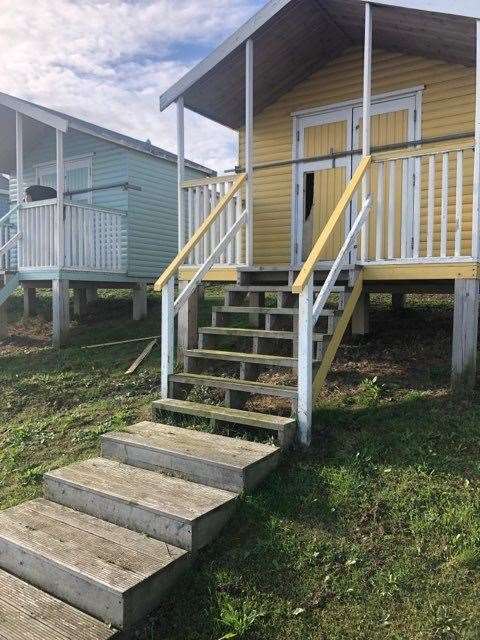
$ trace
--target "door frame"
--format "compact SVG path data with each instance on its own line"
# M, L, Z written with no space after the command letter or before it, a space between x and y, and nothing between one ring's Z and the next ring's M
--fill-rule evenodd
M350 135L347 130L347 149L350 141L350 151L355 148L354 142L358 132L354 128L354 117L356 109L362 107L362 97L353 100L336 103L321 107L299 111L292 114L293 126L292 156L293 160L292 177L291 234L291 265L297 267L302 264L303 215L303 175L307 167L311 172L313 167L317 166L317 170L323 168L329 168L337 165L343 159L321 161L308 163L302 162L304 146L304 131L306 126L311 126L330 123L345 119L351 123ZM420 140L422 135L422 101L425 84L411 88L383 93L372 96L372 115L399 110L398 107L394 109L388 106L403 102L409 112L407 137L409 141ZM346 156L351 168L346 177L353 175L354 163L360 159L356 156ZM345 224L345 235L347 235L351 224L351 213L347 208ZM411 210L418 209L419 204L415 201ZM418 169L417 164L413 163L414 176ZM412 183L412 193L416 194Z

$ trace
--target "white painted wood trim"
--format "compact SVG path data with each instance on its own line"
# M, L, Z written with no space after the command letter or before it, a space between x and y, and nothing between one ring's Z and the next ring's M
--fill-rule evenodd
M376 218L375 256L375 260L381 260L383 257L384 237L383 222L384 222L385 208L384 188L385 184L385 163L379 163L377 177L377 195Z
M162 290L162 308L161 331L161 398L168 398L168 389L169 377L174 370L174 289L175 279L172 276Z
M437 13L475 18L480 18L480 10L478 6L477 0L456 0L453 2L450 0L375 0L375 4L385 6L432 12ZM369 0L362 0L365 2Z
M458 151L456 155L456 195L455 218L455 256L457 257L461 256L462 250L462 246L463 202L463 151Z
M254 59L253 42L250 38L246 43L245 50L245 63L246 67L245 82L245 111L246 115L245 126L245 163L247 176L246 189L246 208L248 212L248 218L246 230L246 261L247 265L253 265L253 241L254 219L253 177L254 153L254 141L253 137L254 115L253 109L254 101L253 87Z
M22 100L1 92L0 93L0 104L28 117L59 130L66 132L68 129L68 121L65 119L51 113L35 105L30 104Z
M441 222L440 245L440 257L446 257L447 253L448 216L449 180L449 154L445 152L442 156L442 182L441 205Z
M313 273L299 296L298 335L298 431L300 444L305 447L309 446L311 442L313 387L312 389L313 377Z
M24 175L23 152L23 115L17 111L16 114L16 168L17 190L17 203L22 204L24 197Z
M63 267L65 259L65 246L64 223L64 182L65 178L64 163L64 133L60 130L56 129L56 153L57 175L57 217L56 221L57 233L57 247L58 251L57 264L61 269Z
M472 253L475 257L479 256L480 241L479 237L480 227L480 20L477 20L476 25L476 86L475 109L475 136L474 159L473 194L472 231Z
M177 171L178 193L178 250L180 251L185 244L185 218L184 193L182 185L185 179L185 128L184 105L184 101L183 97L179 97L176 103L177 127Z
M388 163L389 167L389 199L388 222L388 227L387 231L388 235L387 248L387 256L390 260L394 258L395 246L395 224L396 202L395 198L396 188L396 161L391 161Z
M434 219L435 207L435 184L436 162L436 156L432 154L429 158L428 187L427 206L427 257L431 258L433 255Z

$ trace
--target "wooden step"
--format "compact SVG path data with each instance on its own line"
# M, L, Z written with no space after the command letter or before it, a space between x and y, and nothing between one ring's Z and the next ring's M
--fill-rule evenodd
M256 337L264 339L285 340L294 340L298 339L298 334L291 331L271 330L248 328L224 327L202 327L198 329L199 334L204 334L220 336L255 338ZM321 342L327 337L326 334L318 333L314 333L313 338L314 342Z
M44 478L45 493L47 497L62 504L185 549L196 551L213 540L231 515L236 494L143 469L137 468L111 460L96 458L74 464L46 474Z
M212 312L228 314L250 314L273 315L298 316L299 310L295 307L264 307L242 306L216 306L212 308ZM324 309L320 312L319 317L332 317L336 315L335 309Z
M159 606L161 597L171 586L190 563L190 555L183 550L40 498L0 512L0 567L85 612L118 628L126 628L139 621ZM80 627L71 637L77 639L83 638Z
M255 395L265 395L293 399L297 399L297 391L296 387L280 385L273 385L256 381L243 380L236 378L211 376L209 375L189 373L183 373L181 374L175 374L170 376L170 381L174 383L192 385L198 385L221 389L227 389Z
M193 349L185 351L184 358L196 358L210 360L220 360L232 362L256 364L268 367L276 367L295 368L297 364L297 359L286 356L278 356L262 354L257 354L217 350L199 349Z
M270 292L275 293L290 293L293 288L289 285L277 285L274 284L270 285L230 285L225 288L226 291L240 293L266 293ZM344 286L334 286L331 293L345 293L346 287ZM315 292L319 292L322 287L317 285L313 287Z
M128 428L127 432L119 433L109 433L102 436L102 456L152 471L169 472L194 482L237 493L252 489L260 483L278 463L280 455L280 449L276 447L218 435L151 422L142 422Z
M213 423L217 422L225 422L277 432L279 443L281 447L288 447L293 441L296 428L296 423L295 419L274 415L252 412L224 407L217 405L210 405L169 398L154 401L152 404L154 411L164 411L196 416L210 419Z
M117 630L107 625L12 575L0 570L0 639L6 640L109 640L118 637Z

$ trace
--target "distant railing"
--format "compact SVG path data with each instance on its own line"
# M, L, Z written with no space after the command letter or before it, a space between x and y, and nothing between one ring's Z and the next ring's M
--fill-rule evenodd
M183 245L191 239L218 203L232 188L238 177L237 175L224 176L187 181L182 184L183 190L185 218L184 224ZM242 213L243 209L242 200L242 193L238 191L219 215L215 223L210 228L208 233L204 234L202 241L196 245L195 249L187 258L184 264L195 265L203 264L206 258L225 235L226 231ZM243 230L236 237L235 243L230 243L215 261L216 264L231 265L240 265L245 264L245 234Z
M126 212L100 208L93 205L65 203L63 220L64 236L64 256L59 256L57 201L53 200L22 204L19 214L19 229L21 236L19 255L19 269L64 267L70 269L84 271L96 271L104 273L116 273L125 271L125 267L122 263L122 238L126 231Z
M15 205L9 212L0 219L0 271L15 271L17 268L17 244L20 238L17 227L17 219L18 205Z

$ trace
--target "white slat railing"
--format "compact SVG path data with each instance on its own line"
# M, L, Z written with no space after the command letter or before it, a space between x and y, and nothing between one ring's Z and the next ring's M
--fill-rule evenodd
M16 271L18 266L17 262L18 248L18 243L21 237L18 231L18 225L17 218L19 206L15 205L9 212L0 219L0 271Z
M230 192L238 177L237 175L227 175L218 177L186 181L182 183L183 189L185 219L183 227L186 236L182 241L182 247L192 238L217 204L225 195ZM202 265L206 259L242 213L242 193L238 191L219 216L215 223L203 237L202 242L197 244L194 250L187 258L186 264L193 265ZM224 250L216 259L215 263L225 265L240 265L245 264L245 244L244 229L237 234L235 243L229 243Z
M104 273L120 273L125 271L122 256L123 239L126 233L126 212L101 208L96 206L70 203L64 203L64 259L60 260L58 253L57 216L57 200L52 200L23 204L19 214L19 229L22 234L19 269L45 268L63 266L72 270L93 271Z
M162 291L161 368L161 393L163 398L168 397L169 376L174 372L174 333L175 317L210 269L216 264L235 264L243 250L242 242L248 220L248 211L242 207L241 192L246 180L246 174L241 174L227 179L217 178L206 181L190 182L186 188L187 206L187 223L184 227L187 231L189 239L155 284L155 291ZM198 268L186 287L175 300L174 288L176 275L180 267L186 264L193 264Z
M382 153L374 156L372 171L372 191L374 195L370 227L372 236L369 248L369 261L443 261L472 258L473 168L473 143L393 153Z

